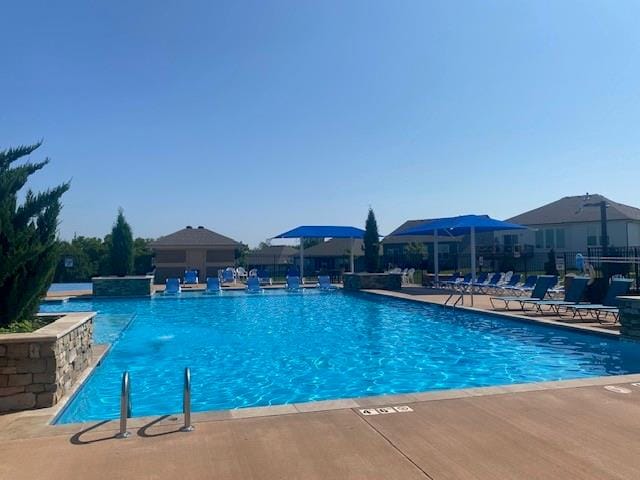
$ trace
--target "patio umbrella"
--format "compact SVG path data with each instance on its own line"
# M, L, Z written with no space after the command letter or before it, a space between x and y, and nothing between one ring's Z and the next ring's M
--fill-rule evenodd
M437 249L438 235L457 236L470 234L471 266L472 283L476 281L476 248L475 237L476 233L480 233L507 230L527 229L527 227L520 225L494 219L486 215L463 215L463 216L443 218L426 222L397 234L398 235L423 235L432 234L434 237L434 262L436 283L438 280L438 253ZM472 303L473 301L473 289L472 291Z
M359 228L348 226L300 226L278 235L272 238L300 238L300 272L301 280L304 276L304 255L303 242L304 238L351 238L350 265L351 274L354 272L354 239L359 238L363 238L365 231Z

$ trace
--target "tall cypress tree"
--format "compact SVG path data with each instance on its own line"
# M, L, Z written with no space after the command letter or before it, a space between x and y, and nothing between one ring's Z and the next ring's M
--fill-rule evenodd
M0 326L6 326L15 321L30 320L38 310L40 300L45 294L53 278L58 259L58 244L56 238L59 214L61 210L61 196L69 189L69 183L65 183L54 188L38 193L27 190L22 204L18 204L18 194L26 184L29 177L49 163L48 159L35 163L27 162L13 167L12 164L36 150L42 142L33 145L16 147L0 151Z
M377 224L373 210L370 207L369 210L365 225L364 244L365 267L367 272L374 273L378 271L379 267L379 236Z
M112 229L111 238L110 254L111 272L113 275L122 276L128 275L132 273L134 264L134 242L131 228L124 216L122 208L120 207L116 221Z

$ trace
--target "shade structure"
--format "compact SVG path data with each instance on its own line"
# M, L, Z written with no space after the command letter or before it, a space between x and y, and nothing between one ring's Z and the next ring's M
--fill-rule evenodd
M406 230L396 235L425 235L430 234L434 236L434 261L436 282L438 282L438 253L437 248L439 235L452 236L470 235L471 265L472 282L476 282L476 253L475 234L487 232L513 230L526 229L527 227L521 225L494 219L486 215L463 215L463 216L443 218L429 221Z
M304 255L303 242L304 238L351 238L350 265L351 272L354 273L354 244L353 240L357 238L363 238L365 231L359 228L350 226L300 226L276 236L272 238L300 238L300 270L301 280L304 276Z

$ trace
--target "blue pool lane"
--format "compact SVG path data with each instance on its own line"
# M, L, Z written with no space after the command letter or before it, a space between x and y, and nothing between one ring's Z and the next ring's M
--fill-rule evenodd
M192 372L192 402L194 411L214 410L366 396L579 378L640 372L640 345L611 338L469 312L363 294L306 292L302 294L268 293L259 295L225 292L219 297L188 293L178 298L74 301L61 305L43 305L42 311L97 311L95 341L114 345L58 419L60 423L117 418L121 373L130 371L134 417L180 412L183 368L189 366Z

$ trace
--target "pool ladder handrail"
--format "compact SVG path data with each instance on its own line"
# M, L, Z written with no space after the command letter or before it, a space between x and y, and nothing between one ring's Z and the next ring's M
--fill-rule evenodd
M122 377L120 400L120 427L118 435L117 433L117 438L128 438L131 434L127 430L127 419L132 417L132 410L129 375L128 371L124 371Z
M456 308L460 302L463 306L464 304L464 293L465 292L462 291L458 292L452 292L449 296L445 301L443 305L445 307L449 307ZM458 297L454 303L449 305L449 301L456 295L458 295Z
M190 432L194 430L194 427L191 423L191 379L190 368L186 367L184 371L183 399L183 404L184 424L180 430L184 432Z

